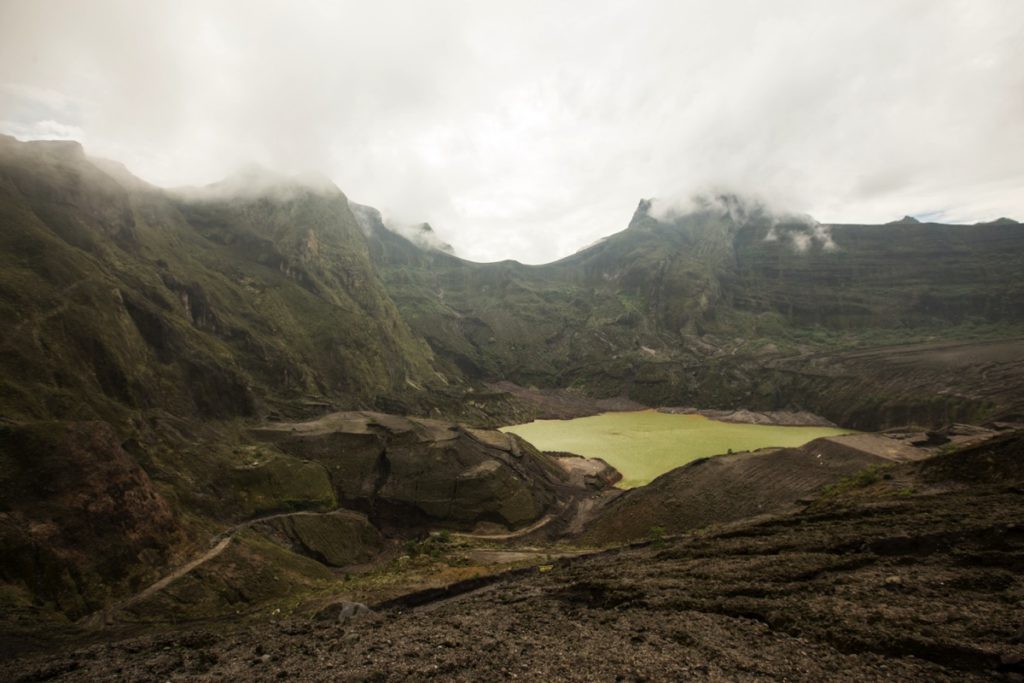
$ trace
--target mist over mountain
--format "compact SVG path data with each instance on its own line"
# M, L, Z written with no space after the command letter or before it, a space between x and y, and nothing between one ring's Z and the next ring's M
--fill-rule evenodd
M839 7L803 0L788 0L781 9L752 1L649 3L639 10L630 2L526 4L499 8L452 0L421 6L386 1L372 6L313 4L300 10L275 2L240 10L233 2L155 2L143 8L109 0L89 3L47 0L0 6L0 131L23 139L76 138L97 155L121 160L146 181L161 186L208 185L251 162L286 173L323 172L355 200L377 207L398 224L428 223L466 258L542 263L566 256L623 226L640 196L684 201L698 188L727 186L743 194L760 193L786 208L809 213L822 222L885 222L906 214L951 224L1022 215L1020 157L1024 147L1024 112L1018 96L1024 64L1024 8L1002 0L875 3Z

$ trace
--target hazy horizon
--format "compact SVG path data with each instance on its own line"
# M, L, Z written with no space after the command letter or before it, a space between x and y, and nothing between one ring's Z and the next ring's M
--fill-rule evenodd
M670 203L713 187L759 196L828 223L893 221L907 214L934 221L969 223L1024 215L1024 46L1024 5L1007 1L870 3L839 7L810 2L527 4L499 8L471 2L381 3L373 7L331 3L83 3L44 0L0 6L0 131L22 139L76 139L91 155L120 161L142 179L162 187L211 184L250 162L284 173L322 172L354 201L376 207L395 224L428 222L463 258L548 263L625 228L640 198L659 197Z

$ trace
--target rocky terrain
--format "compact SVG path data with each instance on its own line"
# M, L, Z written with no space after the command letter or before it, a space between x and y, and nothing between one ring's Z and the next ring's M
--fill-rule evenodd
M517 436L423 418L408 418L374 413L346 412L298 423L276 423L251 430L254 440L277 447L250 446L215 484L223 503L233 501L235 524L210 538L208 551L195 543L203 528L182 517L117 443L103 423L7 429L0 451L10 493L1 529L6 555L5 578L13 584L8 618L29 626L38 615L40 603L52 602L64 616L94 624L108 622L130 611L134 618L208 617L243 606L334 579L329 568L366 564L384 554L387 537L411 539L432 528L517 530L542 525L613 482L576 476L575 463L543 454ZM125 600L116 600L118 592L141 591ZM196 500L191 511L213 513ZM282 575L266 583L267 572ZM599 462L595 474L608 468ZM182 565L169 573L164 567Z
M1019 510L1019 424L1024 420L1024 228L1010 220L961 227L904 221L885 226L823 225L733 196L705 197L683 214L642 201L626 229L564 260L540 266L462 261L425 225L399 235L372 208L352 203L334 184L252 170L203 188L170 191L148 185L114 162L90 158L76 142L22 142L0 135L0 456L0 651L19 662L9 673L21 678L346 678L456 677L727 679L751 677L949 678L1019 675L1019 644L1006 616L1019 606L1018 533L1009 521ZM818 441L801 448L725 455L686 466L628 494L614 487L618 474L603 462L539 450L494 428L540 417L563 418L647 406L693 406L720 420L822 423L885 433ZM913 540L905 550L881 551L897 527ZM925 605L938 605L942 621L925 621ZM648 545L593 555L629 541Z
M1024 631L1020 616L1024 592L1024 477L1020 466L1024 445L1020 431L924 460L894 465L888 478L852 484L798 514L724 526L516 572L487 582L468 582L449 591L407 596L356 617L327 609L322 618L266 620L235 630L219 626L164 633L19 660L11 672L13 680L89 680L108 676L126 680L421 680L475 680L512 677L525 680L845 680L1016 681L1024 677Z
M799 448L769 449L700 459L663 475L648 485L628 491L603 507L589 523L581 540L597 544L641 540L649 537L652 529L659 529L659 533L678 533L721 523L798 510L806 499L844 478L857 475L869 468L883 467L893 463L924 458L932 453L908 446L887 437L863 434L859 435L819 438Z
M1024 307L1019 277L1024 229L1012 220L964 227L906 222L887 226L820 226L807 217L781 215L735 197L717 197L683 215L658 213L645 200L626 229L566 259L542 266L471 263L390 231L373 209L352 203L329 182L309 184L255 170L196 191L170 192L147 185L113 163L90 159L76 143L21 142L0 138L0 215L4 224L0 307L11 324L3 337L1 406L8 420L99 419L122 426L140 412L161 411L181 419L302 418L332 410L356 409L457 418L478 424L507 424L558 409L508 390L512 384L554 391L571 389L587 400L632 399L646 405L695 405L705 409L807 410L842 425L873 429L913 422L983 421L1022 412L1019 394L1006 388L1020 386Z

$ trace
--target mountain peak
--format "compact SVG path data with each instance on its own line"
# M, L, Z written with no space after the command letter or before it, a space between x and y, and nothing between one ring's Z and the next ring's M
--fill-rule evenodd
M74 160L81 160L86 158L85 152L83 146L79 142L72 140L34 140L27 143L31 149L40 150L58 157Z
M637 210L637 216L647 215L661 222L673 222L683 217L695 214L716 214L738 226L776 214L763 200L754 195L747 195L725 190L711 190L694 193L684 198L642 200Z
M373 207L358 204L354 202L348 202L351 210L364 234L368 237L372 236L374 232L382 230L399 235L421 249L439 251L455 256L455 251L452 245L442 240L427 222L415 224L401 224L390 220L385 221L380 211Z

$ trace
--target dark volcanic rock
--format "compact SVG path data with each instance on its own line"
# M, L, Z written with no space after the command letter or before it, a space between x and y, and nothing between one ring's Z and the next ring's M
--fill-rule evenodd
M298 513L274 518L254 524L251 528L297 553L311 557L328 566L341 567L366 562L374 558L384 547L384 538L363 514L346 510L338 510L328 513Z
M518 437L497 431L477 430L439 421L363 412L334 413L311 422L274 424L254 430L253 435L292 455L322 463L334 483L339 501L366 512L376 525L406 529L440 522L466 528L481 522L495 522L512 529L528 525L541 517L557 502L560 491L569 488L568 477L556 462Z
M659 529L658 534L678 533L717 524L798 509L800 501L818 494L823 487L862 472L865 468L924 458L930 454L882 436L861 434L848 436L819 438L801 447L721 455L695 461L664 474L646 486L630 490L608 503L589 523L579 538L584 542L598 544L639 540L651 537L652 529Z
M995 485L978 486L963 482L967 487L920 495L890 495L861 500L839 500L827 510L784 517L555 563L546 570L520 571L463 594L439 593L436 600L377 613L345 629L334 621L346 606L330 607L329 619L250 624L232 632L220 627L159 634L16 660L6 668L12 680L96 680L115 670L128 682L186 676L194 680L405 681L413 680L724 681L1015 681L1024 670L1019 606L1024 592L1024 575L1019 571L1023 548L1024 494ZM255 669L253 657L269 657ZM912 471L916 462L897 466Z

